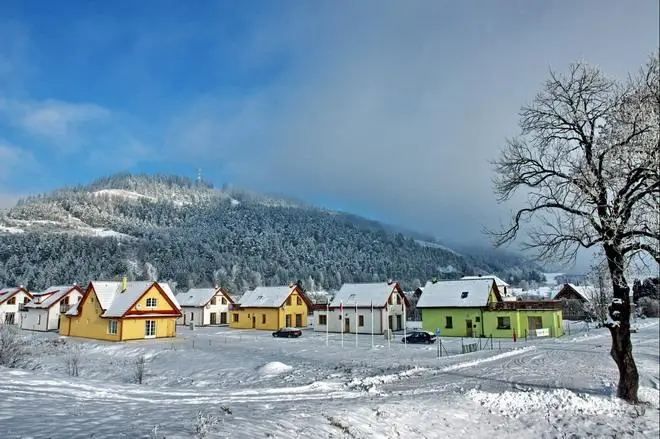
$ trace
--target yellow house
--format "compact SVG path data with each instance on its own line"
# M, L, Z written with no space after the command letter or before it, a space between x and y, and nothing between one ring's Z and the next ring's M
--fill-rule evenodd
M181 316L181 308L167 283L149 282L91 282L79 302L60 318L60 335L79 337L111 341L135 340L176 336L176 319Z
M238 301L239 303L231 305L230 310L231 315L229 324L230 328L242 329L277 330L284 327L306 327L308 323L308 314L312 307L311 302L299 285L290 285L292 286L259 287L244 294Z

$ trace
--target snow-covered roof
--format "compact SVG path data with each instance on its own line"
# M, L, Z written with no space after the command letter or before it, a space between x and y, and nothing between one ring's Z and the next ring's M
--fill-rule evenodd
M219 288L196 288L188 290L187 292L182 292L176 295L176 297L181 307L204 307L215 295L219 293L226 297L229 301L233 302L233 299L226 294Z
M90 285L96 293L101 308L105 311L102 315L104 317L122 317L152 285L158 284L170 301L180 310L180 306L168 284L149 281L145 282L128 282L126 290L122 291L122 282L91 282ZM68 315L78 315L78 303L65 314Z
M61 285L57 286L51 286L39 292L35 292L31 294L36 298L37 297L53 294L64 289L71 289L73 285Z
M297 287L295 286L280 286L258 287L253 290L245 292L241 297L239 301L240 307L250 307L273 308L280 308L287 298Z
M167 283L160 283L149 281L145 282L127 282L127 288L123 291L116 293L110 305L102 316L105 317L122 317L138 300L153 284L158 284L170 301L174 304L176 308L180 310L180 306L175 296Z
M381 282L377 283L363 283L343 284L340 289L335 295L330 304L331 307L338 307L342 302L344 306L355 306L356 302L358 307L368 307L373 304L376 307L384 307L392 292L400 288L396 282L389 283L387 282Z
M573 290L586 301L590 301L591 298L595 296L596 292L596 288L592 285L584 285L578 286L570 283L566 283L564 287L568 286ZM563 289L562 287L554 296L555 298Z
M506 287L510 286L509 284L500 278L494 275L480 275L476 276L465 276L460 279L463 280L475 280L487 278L494 280L497 286L506 286Z
M0 292L0 304L4 302L16 294L21 291L23 291L29 295L31 297L30 293L24 288L22 287L6 287L8 288L1 289Z
M76 290L82 293L79 287L75 285L68 286L54 286L34 295L34 299L26 305L26 308L46 309L56 304L71 292L71 291Z
M424 289L417 304L417 308L452 307L485 307L488 303L488 298L492 288L493 282L492 278L487 277L479 279L465 279L449 281L439 281L435 283L429 282L425 285Z

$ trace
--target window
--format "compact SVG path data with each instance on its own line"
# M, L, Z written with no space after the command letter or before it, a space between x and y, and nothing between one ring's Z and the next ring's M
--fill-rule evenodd
M38 315L38 320L37 325L40 325L41 323L41 314Z
M475 320L477 323L480 322L480 317L478 316L474 318L476 319Z
M238 313L234 313L233 312L232 317L234 323L238 323L239 321L239 315Z
M262 324L266 324L266 314L262 314Z
M299 306L302 305L302 300L300 296L297 296L296 299L297 306L298 304Z
M147 298L146 301L146 307L151 308L153 308L157 306L157 299L155 298Z
M15 297L11 297L7 302L7 304L16 304L16 297L14 296Z
M499 317L497 318L498 326L497 324L497 329L511 329L510 322L510 317Z
M450 316L446 316L446 324L445 328L453 328L453 324L452 317Z
M399 306L401 303L401 296L397 294L396 297L396 302Z
M289 306L292 304L291 296L289 296L288 298L287 296L286 305Z
M146 321L145 322L145 337L155 337L156 335L156 321L152 320L148 320Z
M359 315L358 318L358 325L361 327L365 326L364 325L364 317L363 315Z
M212 297L211 301L210 302L211 305L216 305L216 297Z
M116 335L118 326L116 320L110 320L108 323L108 333L111 334Z
M69 303L69 298L68 296L66 297L60 301L60 304L64 305L68 305Z
M327 316L325 315L319 315L319 320L318 324L321 325L327 325Z
M222 305L226 305L227 303L227 299L224 297L222 297L221 302Z
M466 299L468 296L469 292L465 291L461 293L461 299Z
M24 297L23 302L25 304L26 304L31 300L27 297L28 296Z

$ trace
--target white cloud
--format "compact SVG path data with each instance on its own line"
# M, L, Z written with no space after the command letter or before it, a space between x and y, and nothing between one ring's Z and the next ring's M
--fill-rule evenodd
M31 152L13 145L7 141L0 138L0 182L8 182L15 178L23 177L25 173L34 172L39 165L37 161Z

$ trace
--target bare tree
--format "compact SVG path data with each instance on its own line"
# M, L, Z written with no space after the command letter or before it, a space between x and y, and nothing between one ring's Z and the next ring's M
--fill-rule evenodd
M612 337L611 355L619 370L618 397L631 402L637 402L638 372L633 358L630 334L630 317L629 288L624 272L632 258L644 253L660 264L660 233L657 214L660 208L660 149L659 122L660 106L658 54L656 53L637 75L631 76L625 83L608 79L599 70L584 63L572 64L564 76L553 72L531 104L522 108L520 115L521 136L508 140L495 165L494 187L500 202L508 201L517 191L524 191L526 205L513 214L511 223L498 232L492 232L497 246L513 241L519 234L521 225L528 224L525 248L536 250L541 259L572 261L580 248L599 248L604 254L613 291L613 299L609 306L608 326Z
M589 273L587 275L587 280L591 285L585 286L586 297L585 310L591 317L595 319L600 327L605 326L608 320L609 312L609 306L612 302L613 296L613 288L611 284L608 268L606 262L601 255L597 262L591 265Z
M65 359L69 376L75 377L79 377L79 367L81 356L81 349L79 345L72 345L69 349L69 351L66 356Z

